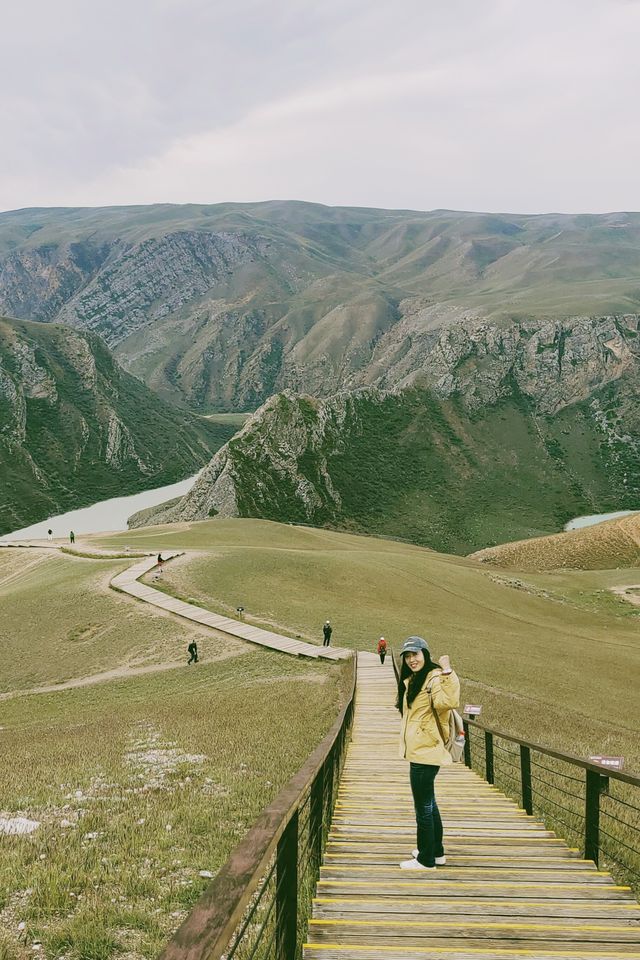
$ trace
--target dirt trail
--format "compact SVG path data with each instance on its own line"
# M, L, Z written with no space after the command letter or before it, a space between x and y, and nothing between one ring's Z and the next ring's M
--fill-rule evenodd
M634 584L612 587L610 589L613 594L620 597L633 605L640 606L640 583ZM637 591L637 593L633 593L630 591Z
M187 661L185 657L179 661L175 661L137 666L126 665L84 677L73 679L59 683L18 690L11 691L0 694L0 702L22 696L34 695L59 692L72 689L89 686L109 681L168 671L182 667L186 669ZM236 651L221 651L214 657L215 661L226 659L238 655ZM211 658L206 662L212 662Z
M0 588L9 584L14 584L27 577L34 568L51 559L55 555L49 552L37 554L34 559L14 570L1 580L0 578Z

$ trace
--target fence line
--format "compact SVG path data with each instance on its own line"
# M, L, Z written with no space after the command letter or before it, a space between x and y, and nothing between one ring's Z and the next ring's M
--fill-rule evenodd
M254 825L229 858L160 955L160 960L294 960L299 955L333 809L353 716L358 661L354 655L351 687L348 701L329 732L305 763L258 818Z

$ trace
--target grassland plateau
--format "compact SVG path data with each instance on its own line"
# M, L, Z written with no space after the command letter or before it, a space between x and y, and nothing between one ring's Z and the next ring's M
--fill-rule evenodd
M0 819L3 824L26 820L34 832L0 836L0 958L22 960L35 955L76 960L106 960L113 955L149 959L155 955L264 806L299 767L330 726L344 697L349 668L293 659L169 617L107 589L109 579L123 567L122 561L84 559L47 551L15 548L0 552L0 647L7 653L0 700ZM186 644L196 638L202 662L188 669Z

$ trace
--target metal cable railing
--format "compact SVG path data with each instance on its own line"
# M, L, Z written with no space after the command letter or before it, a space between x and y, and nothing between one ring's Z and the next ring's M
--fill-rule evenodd
M464 720L465 734L465 763L487 780L518 800L528 815L537 814L552 827L561 825L566 840L582 848L586 859L593 860L597 865L610 867L619 878L640 890L640 778L562 753L483 726L475 720Z

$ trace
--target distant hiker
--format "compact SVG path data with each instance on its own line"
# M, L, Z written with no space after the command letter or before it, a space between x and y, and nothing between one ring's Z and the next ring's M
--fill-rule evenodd
M69 539L71 544L73 545L75 542L75 535L73 530L71 530L69 534Z
M188 651L190 655L188 662L189 665L193 662L198 662L198 654L196 641L192 640L188 646Z
M157 564L161 566L164 561L161 555L161 553L159 553L157 557Z
M385 664L384 663L387 651L387 643L384 637L381 636L378 641L377 648L377 652L380 657L381 664Z
M323 626L323 633L324 637L323 646L329 646L331 641L332 629L331 625L328 619Z
M53 537L53 533L52 529L48 529L47 534L47 539L51 542Z
M435 780L441 765L450 765L453 759L445 746L442 731L449 729L450 710L458 706L460 689L459 679L451 668L448 656L442 656L439 662L433 662L426 640L417 636L411 636L405 641L401 653L401 666L396 705L402 716L399 754L410 763L410 782L414 803L417 826L417 849L413 850L411 859L401 862L400 867L405 870L432 871L446 862L443 840L443 827L435 796Z

